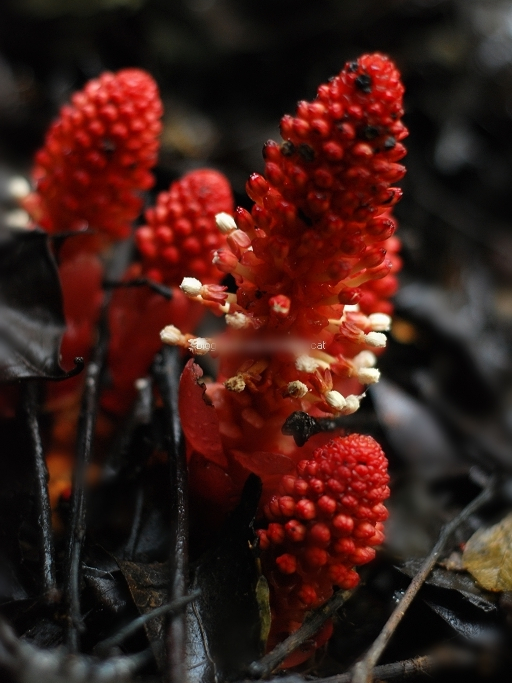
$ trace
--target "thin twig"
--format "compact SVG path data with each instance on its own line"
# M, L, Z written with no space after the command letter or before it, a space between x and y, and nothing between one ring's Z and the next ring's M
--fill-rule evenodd
M372 670L372 675L375 680L405 679L421 674L432 674L445 669L458 669L474 667L478 660L478 655L473 651L448 647L439 650L431 654L377 666ZM348 672L318 679L307 679L311 683L353 683L353 672ZM297 674L272 679L279 683L307 683L305 678ZM237 683L251 683L247 679Z
M491 500L495 486L495 479L491 478L481 493L463 509L461 513L443 527L437 542L423 563L420 569L411 582L402 598L395 608L379 635L370 648L363 659L354 665L352 683L372 683L372 671L410 605L434 566L448 540L459 525L478 509Z
M141 277L130 280L119 281L105 280L103 284L104 289L125 288L129 288L146 286L155 292L159 294L168 300L172 299L173 294L172 289L153 280Z
M301 627L282 642L277 645L273 650L258 661L252 663L249 667L249 674L254 678L264 678L268 676L292 653L303 643L314 636L322 626L352 595L354 591L337 591L326 603L316 610L311 613L305 620Z
M77 430L76 456L73 477L68 552L65 580L65 603L67 607L67 625L66 644L71 652L76 653L79 649L79 635L84 629L80 606L80 590L81 556L86 527L86 507L85 500L86 474L91 459L98 404L100 379L108 348L107 309L110 298L108 293L104 299L99 328L98 342L93 352L93 356L86 370L85 384Z
M422 673L432 674L442 669L465 668L476 665L477 657L476 652L455 648L445 648L431 654L378 666L373 669L372 676L374 680L388 680L397 678L404 679ZM314 683L354 683L352 671L343 674L320 679Z
M171 485L171 513L170 578L169 601L173 602L185 596L188 582L188 513L187 464L178 411L178 389L181 366L178 348L165 346L156 356L153 370L164 405L165 427L164 437L169 458ZM186 620L184 614L171 615L167 637L168 679L169 683L186 683L188 679L185 661L186 629Z
M64 592L64 600L67 610L67 621L66 644L71 653L76 653L79 649L79 635L84 629L80 606L81 562L82 549L86 530L86 507L85 500L86 474L91 459L100 388L100 382L108 351L108 308L111 300L112 292L108 291L104 294L98 328L98 340L93 350L91 359L87 367L77 430L76 454L73 474L70 521ZM108 267L109 272L113 278L119 277L125 269L129 259L131 245L127 242L119 245L114 254Z
M40 552L42 564L42 585L43 591L49 600L53 600L57 597L55 566L55 558L52 529L51 509L48 486L49 477L44 456L38 418L39 399L38 394L39 387L36 381L30 380L23 384L23 406L27 429L32 448L36 483L36 498Z
M186 605L193 601L199 596L201 591L198 589L179 599L156 608L147 613L140 616L128 624L111 637L105 639L94 647L95 654L102 655L106 655L114 647L120 644L127 638L132 635L140 628L153 619L154 619L169 613L178 613L182 612Z

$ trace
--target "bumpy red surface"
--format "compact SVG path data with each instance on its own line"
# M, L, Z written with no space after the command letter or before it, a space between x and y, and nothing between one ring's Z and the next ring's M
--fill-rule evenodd
M156 206L148 209L145 215L146 224L136 231L136 241L143 258L143 267L148 277L171 286L180 284L184 276L194 277L206 283L219 282L223 275L212 263L212 253L225 243L225 238L216 226L215 215L221 212L233 213L233 198L229 182L222 173L208 169L199 169L191 172L172 184L167 192L160 193L157 198Z
M36 155L33 176L37 190L24 201L35 222L51 233L89 229L96 231L108 240L127 237L132 222L139 214L142 204L139 194L153 185L154 180L150 170L156 162L161 121L162 107L156 83L147 73L138 69L126 69L115 73L104 73L99 78L89 81L83 90L73 95L70 104L62 107L59 117L48 130L43 148ZM88 249L98 245L98 240L89 240L84 243Z
M371 561L375 555L374 546L379 545L384 538L382 522L387 518L387 511L382 502L389 496L387 461L382 449L372 437L355 434L335 439L315 451L312 459L299 462L296 473L283 476L277 494L271 497L263 510L269 523L260 533L263 566L273 588L272 595L273 618L270 646L300 626L307 610L321 604L332 594L334 585L349 590L357 585L359 577L354 567Z

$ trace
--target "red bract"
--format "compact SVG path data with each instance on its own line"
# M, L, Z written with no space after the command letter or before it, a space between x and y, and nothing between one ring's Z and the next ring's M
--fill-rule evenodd
M108 72L88 82L83 90L73 95L70 104L62 107L59 117L48 131L43 148L36 155L33 173L36 189L24 202L34 221L50 233L82 230L87 228L98 233L103 239L80 238L79 249L94 249L108 241L126 237L129 233L132 221L139 215L143 203L138 193L151 187L154 181L150 170L156 162L161 121L162 107L156 83L148 74L138 69L125 69L115 74ZM76 242L70 241L70 252Z
M156 205L146 211L145 217L147 224L136 230L136 242L142 256L144 272L152 279L173 286L179 285L185 276L191 276L210 283L219 282L223 275L212 263L212 255L215 250L224 245L225 239L215 224L215 215L222 212L232 213L233 209L233 197L229 182L221 173L208 169L199 169L191 172L172 184L167 192L163 192L158 195Z
M344 589L353 589L360 580L354 567L371 561L375 555L374 547L383 541L383 522L387 517L387 511L382 502L389 497L387 462L383 451L374 439L368 436L354 434L343 438L336 438L314 452L312 459L300 461L295 473L282 477L277 493L270 498L263 508L268 526L259 532L264 571L271 584L272 628L269 642L271 646L296 629L302 622L306 611L319 605L332 595L334 585Z

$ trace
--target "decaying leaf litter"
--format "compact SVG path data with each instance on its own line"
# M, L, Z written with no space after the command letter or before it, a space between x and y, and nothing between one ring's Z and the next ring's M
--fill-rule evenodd
M306 672L320 679L345 674L373 643L408 582L395 566L414 576L435 544L442 526L473 500L495 471L498 481L489 503L459 524L430 578L434 585L424 585L385 653L377 675L399 677L409 669L444 681L443 667L451 666L467 680L502 680L508 664L509 610L506 593L489 594L470 578L459 559L465 544L475 531L501 523L509 511L510 433L508 381L510 377L510 223L507 195L512 176L507 157L511 127L507 104L510 70L505 53L491 50L505 41L498 22L508 3L401 3L388 9L369 1L357 9L344 2L331 13L314 12L302 4L291 18L286 11L270 24L262 9L227 2L240 31L251 26L259 39L253 54L271 56L277 72L271 77L261 64L229 61L240 49L231 33L226 54L212 40L215 14L198 15L192 7L184 11L190 26L202 25L216 59L226 61L226 77L236 75L245 97L211 77L201 76L204 96L189 85L180 91L187 107L206 116L217 132L238 112L237 123L222 140L200 150L239 179L239 190L259 159L256 144L248 147L247 126L263 131L303 93L304 63L326 64L331 69L368 46L387 51L400 60L408 82L408 125L412 132L404 201L399 208L406 266L397 307L400 319L389 353L382 360L386 379L359 416L367 432L385 439L394 475L388 543L377 566L368 568L365 583L338 612L338 632L327 654ZM133 451L129 468L109 481L90 502L83 568L86 631L81 645L85 654L93 653L95 645L136 617L140 610L115 560L124 557L145 567L167 563L170 537L167 466L163 461L142 465ZM5 454L16 452L17 460L2 457L2 547L6 552L3 611L20 635L40 649L63 643L63 618L39 597L46 593L36 524L37 504L33 459L34 446L20 437L24 416L1 425ZM21 136L21 120L11 112L53 111L50 94L23 99L17 85L11 85L18 109L2 106L1 123L13 169L23 167L36 143L28 144L47 123L30 116L30 134ZM125 643L126 667L144 664L141 676L157 676L150 639L142 630ZM159 412L145 426L132 422L133 437L165 444L170 419ZM149 62L158 57L166 76L174 67L173 57L157 42L136 41L139 57ZM138 10L147 22L159 17L164 30L183 29L184 18L147 3ZM14 47L7 39L4 56L12 71L11 84L21 80L20 65L32 63L28 47ZM167 149L161 172L164 179L178 175L187 163L176 145ZM22 658L9 632L2 630L3 664L20 673ZM88 19L88 31L99 38L93 50L104 66L118 67L94 19ZM6 26L25 26L33 34L42 16L35 3L24 17L8 10ZM117 32L115 48L125 48L134 32L133 23L119 11L104 15L107 23L119 21L125 33ZM34 95L54 67L47 56L29 80L28 91ZM198 73L198 47L189 31L184 73ZM73 20L59 17L56 4L43 20L56 31L59 21L72 36ZM74 82L83 79L78 47L69 46ZM276 97L261 105L263 75ZM16 358L34 365L34 357L15 346ZM460 591L461 578L477 597L476 604ZM122 525L116 518L116 505L130 508ZM45 314L58 326L54 298ZM452 141L458 135L465 143L465 157ZM114 667L114 663L90 661L90 667ZM202 549L192 549L192 569ZM225 98L207 97L217 87ZM154 605L161 584L154 580ZM291 680L303 680L304 672L291 674ZM56 557L59 562L64 550L57 543ZM98 558L98 544L109 555ZM239 77L248 68L252 78ZM35 36L32 49L44 38ZM283 94L283 82L293 91ZM44 374L56 374L47 364ZM476 21L484 12L487 22ZM416 36L414 51L409 37ZM247 666L238 679L248 676ZM269 135L252 135L259 141Z

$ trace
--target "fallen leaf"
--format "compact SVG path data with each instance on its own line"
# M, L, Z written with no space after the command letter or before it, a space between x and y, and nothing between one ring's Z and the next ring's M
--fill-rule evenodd
M0 227L0 381L9 381L30 378L65 378L66 374L59 365L59 354L61 339L65 329L62 296L56 264L49 250L47 235L40 230L20 231Z
M512 514L510 514L500 522L490 528L479 530L468 540L462 556L464 566L483 587L492 591L512 591Z

